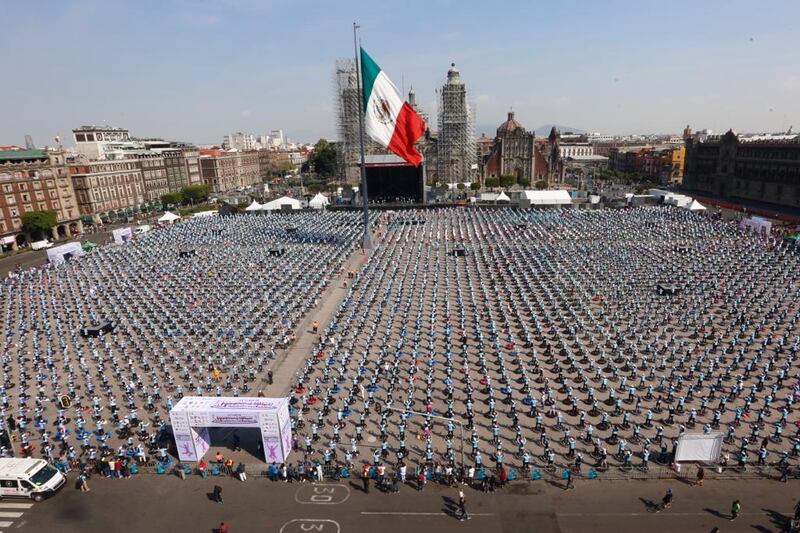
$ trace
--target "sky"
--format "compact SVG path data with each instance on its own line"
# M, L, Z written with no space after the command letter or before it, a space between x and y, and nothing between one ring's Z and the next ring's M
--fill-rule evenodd
M0 0L0 103L0 144L24 144L24 135L31 134L38 147L50 143L56 134L70 145L72 128L86 123L130 128L131 134L201 143L219 143L226 132L243 131L257 134L280 128L295 141L312 142L321 137L335 139L333 72L335 59L353 56L352 23L358 20L362 45L400 89L413 85L420 105L435 118L435 89L443 83L451 61L456 63L475 107L477 132L492 134L511 108L528 130L552 123L605 133L680 133L685 125L722 131L782 131L792 125L800 129L800 2L794 0L623 1L619 0L502 1L442 0L409 1L289 0Z

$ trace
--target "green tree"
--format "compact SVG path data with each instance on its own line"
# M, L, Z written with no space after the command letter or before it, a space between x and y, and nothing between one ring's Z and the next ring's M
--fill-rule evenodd
M336 160L337 159L335 147L325 139L318 140L308 158L307 162L301 167L301 171L306 172L313 172L325 178L330 178L334 177L337 169Z
M501 187L507 188L513 186L517 181L515 176L508 174L504 174L499 177L499 182Z
M531 182L530 178L523 178L525 177L518 179L518 184L524 188L526 188L530 187L531 183Z
M161 197L161 202L163 207L168 207L171 205L179 206L183 201L183 197L180 191L163 194Z
M21 217L22 224L25 231L33 236L40 237L42 234L47 232L55 226L57 222L57 212L54 210L45 210L41 211L31 211L23 213Z
M470 185L470 189L473 191L478 191L480 188L481 187L479 182L472 182Z
M208 198L210 190L208 184L190 184L192 185L187 185L181 188L180 193L185 203L187 201L192 203L204 201Z
M486 187L491 188L498 187L500 184L500 178L496 177L490 177L485 179L485 183Z
M546 189L548 186L548 182L545 180L540 180L535 183L535 185L536 189L541 190Z

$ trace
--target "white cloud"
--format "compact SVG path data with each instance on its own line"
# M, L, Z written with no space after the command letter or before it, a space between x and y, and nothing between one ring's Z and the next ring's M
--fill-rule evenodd
M488 103L491 99L491 97L487 94L479 94L476 98L476 103Z
M562 107L568 105L570 102L570 98L564 95L561 95L556 98L554 102L555 106L560 106Z
M316 104L314 105L306 105L304 108L305 111L311 113L330 113L332 110L332 106L328 104Z
M800 75L793 75L785 78L781 81L780 85L782 89L788 92L800 92Z
M245 118L249 118L252 114L253 113L249 110L242 110L240 113L241 116Z

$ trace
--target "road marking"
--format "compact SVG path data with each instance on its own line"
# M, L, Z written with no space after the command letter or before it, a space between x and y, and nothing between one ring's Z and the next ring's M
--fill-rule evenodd
M0 518L18 518L22 516L24 514L21 512L0 512Z
M315 484L311 485L301 485L295 493L295 502L302 504L334 505L343 503L349 499L350 495L350 488L345 485L339 484ZM310 495L303 494L310 491ZM344 495L340 489L344 489Z
M411 516L451 516L450 514L442 512L362 512L359 514L366 515L388 515ZM468 512L468 516L495 516L495 513L476 513Z
M30 508L35 504L31 503L0 503L0 509L13 509L11 508L26 509Z
M658 512L651 511L651 512L615 513L556 513L556 517L625 517L648 516L658 515L662 517L675 516L714 516L714 514L709 512L682 512L684 513L666 511ZM766 512L758 513L741 513L740 511L739 516L763 516L771 514ZM791 516L793 512L778 512L781 514ZM726 518L730 515L725 512L718 512Z
M298 530L302 532L341 533L341 526L335 520L310 518L300 518L298 519L292 519L284 524L279 531L279 533L290 533L293 524L298 526ZM326 529L326 525L331 525L335 526L335 529L329 528ZM290 529L287 530L287 525Z
M0 527L10 527L13 523L14 522L8 521L0 521Z

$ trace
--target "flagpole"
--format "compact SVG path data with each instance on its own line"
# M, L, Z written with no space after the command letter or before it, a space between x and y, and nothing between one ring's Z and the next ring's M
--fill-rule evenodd
M360 143L360 160L361 194L363 206L364 229L363 242L363 247L366 251L372 248L372 241L369 221L368 198L367 184L365 168L365 149L362 102L363 98L362 89L360 64L357 40L357 30L359 27L355 21L353 24L354 48L354 56L357 76L358 98L359 131Z

